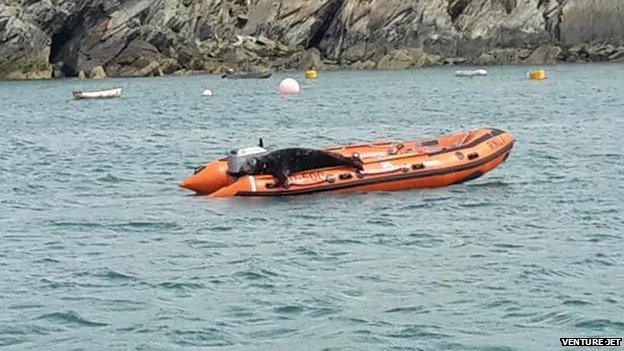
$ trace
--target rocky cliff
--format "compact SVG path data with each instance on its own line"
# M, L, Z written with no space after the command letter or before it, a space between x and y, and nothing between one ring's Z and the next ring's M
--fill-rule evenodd
M555 60L574 61L617 60L624 58L624 1L618 0L213 0L0 0L0 78L21 79L86 75L94 78L107 76L143 76L190 72L217 72L229 68L244 70L345 66L361 69L399 69L429 65L463 63L486 64L521 63L541 64Z

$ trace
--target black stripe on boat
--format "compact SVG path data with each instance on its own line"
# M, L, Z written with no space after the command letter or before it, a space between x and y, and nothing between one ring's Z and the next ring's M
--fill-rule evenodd
M449 152L453 152L468 148L471 148L501 134L505 133L504 131L497 129L491 129L488 133L474 140L467 144L456 146L457 147L444 148L438 151L427 153L427 155L431 156L443 154Z

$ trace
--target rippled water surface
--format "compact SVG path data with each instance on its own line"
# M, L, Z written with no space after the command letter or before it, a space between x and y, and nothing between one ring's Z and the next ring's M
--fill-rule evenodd
M549 66L550 79L538 83L523 78L528 67L492 67L487 78L455 79L452 67L401 72L321 72L319 80L304 82L301 96L280 97L274 91L280 77L262 81L221 81L212 76L100 81L0 82L0 350L485 350L560 350L559 336L624 336L624 147L624 64ZM207 199L177 188L177 182L198 165L236 147L253 144L260 135L270 147L313 146L376 139L408 139L489 125L512 131L518 140L510 158L500 168L473 182L442 189L270 199ZM68 94L73 89L118 86L126 88L122 99L103 101L73 101ZM215 90L212 99L199 96L204 88Z

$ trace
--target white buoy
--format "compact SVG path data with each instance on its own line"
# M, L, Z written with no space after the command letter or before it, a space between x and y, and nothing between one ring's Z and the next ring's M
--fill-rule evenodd
M290 78L285 78L287 79L282 80L277 91L281 94L297 94L301 91L299 83L294 79Z
M213 94L213 92L209 89L207 89L203 91L202 96L212 96Z

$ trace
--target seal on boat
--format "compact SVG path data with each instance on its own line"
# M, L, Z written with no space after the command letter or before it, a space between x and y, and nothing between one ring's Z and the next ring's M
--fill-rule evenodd
M321 150L302 148L288 148L269 152L259 156L249 158L241 165L240 170L235 176L254 175L273 175L277 180L276 187L288 187L288 176L294 173L303 171L323 168L345 166L354 168L360 171L363 170L363 161L357 156L346 157L337 153Z

